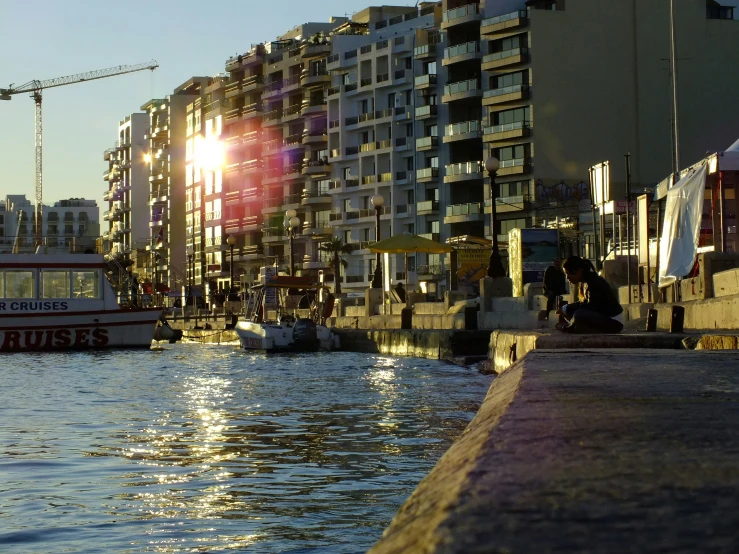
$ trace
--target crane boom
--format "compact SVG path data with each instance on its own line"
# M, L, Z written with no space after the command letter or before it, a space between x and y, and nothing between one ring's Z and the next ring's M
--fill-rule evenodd
M99 79L148 69L153 70L159 67L158 63L154 59L153 61L135 65L122 65L104 69L71 75L47 80L33 80L18 87L9 86L8 88L0 88L0 99L9 100L10 95L22 93L31 93L45 89Z
M35 158L36 180L35 200L36 204L35 215L35 244L38 248L42 241L42 123L42 90L50 88L94 80L145 70L153 70L159 67L157 61L153 61L135 65L124 65L46 80L33 80L18 87L11 85L7 88L0 88L0 100L10 100L13 94L30 93L35 103Z

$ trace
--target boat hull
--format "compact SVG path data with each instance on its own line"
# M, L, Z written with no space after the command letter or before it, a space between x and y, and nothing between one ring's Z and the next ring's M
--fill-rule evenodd
M118 348L146 348L150 347L161 311L158 307L126 310L109 310L85 312L52 312L29 314L0 315L0 352L41 351Z

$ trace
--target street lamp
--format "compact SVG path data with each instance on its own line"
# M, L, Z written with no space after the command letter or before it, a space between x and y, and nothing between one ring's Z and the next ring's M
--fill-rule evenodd
M233 254L234 246L237 241L235 236L229 235L226 241L230 249L230 284L228 296L228 300L231 301L234 293L234 288L233 283L234 277Z
M380 218L384 202L384 198L380 194L376 194L371 197L371 202L375 209L376 213L376 229L375 238L378 243L380 240ZM381 253L376 253L376 265L374 274L371 285L371 288L383 288L382 279L383 281L382 272L382 262Z
M194 263L193 259L194 255L194 248L191 246L187 248L186 252L188 259L189 270L188 287L188 296L189 300L186 300L186 305L190 304L194 306L193 290L194 270Z
M491 155L485 162L485 167L490 178L491 212L490 226L492 237L492 249L489 260L489 264L487 272L488 277L496 278L505 277L505 272L499 251L496 218L496 201L497 195L495 178L500 165L499 159Z
M288 231L289 245L289 275L294 276L293 249L293 242L296 229L299 227L300 223L296 210L292 209L288 209L285 213L286 218L285 221L285 225Z

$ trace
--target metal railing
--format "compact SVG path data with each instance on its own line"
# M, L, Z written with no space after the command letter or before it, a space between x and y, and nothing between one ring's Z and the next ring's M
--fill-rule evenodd
M519 84L515 85L512 85L489 90L484 92L483 97L486 98L494 97L519 92L523 92L528 91L530 85L526 84Z
M455 216L477 215L483 213L483 208L481 203L469 203L463 204L451 205L446 207L446 217Z
M447 59L457 56L469 54L476 53L480 51L479 44L477 41L471 41L469 42L445 48L444 51L444 58Z
M523 55L528 53L528 48L524 47L520 47L499 52L497 52L485 55L482 59L483 63L500 60L512 57Z
M512 20L521 18L522 19L527 18L527 12L524 10L519 10L513 12L484 19L481 23L481 27L497 24Z
M442 14L442 21L447 22L469 15L473 15L478 13L478 8L477 4L468 4L454 9L448 10Z
M479 82L475 79L469 79L469 80L452 83L444 87L444 95L449 95L459 93L477 91L480 87Z
M484 128L484 134L494 134L509 131L529 128L529 121L519 121L510 123L491 126Z
M470 162L465 162L445 165L445 175L449 176L471 174L478 173L482 173L484 169L484 164L480 161L468 161Z
M468 122L463 122L447 125L445 132L445 136L452 136L464 134L468 133L479 132L481 128L481 125L479 121L466 121Z

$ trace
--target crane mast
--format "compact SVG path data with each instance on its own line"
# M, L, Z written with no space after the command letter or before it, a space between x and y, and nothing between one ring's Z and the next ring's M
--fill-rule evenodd
M135 65L124 65L46 80L33 80L18 87L11 85L7 88L0 88L0 100L11 100L13 94L29 93L35 104L35 231L34 236L36 248L42 243L42 204L43 192L42 153L42 90L50 88L94 80L145 70L153 70L160 66L153 59L152 61Z

